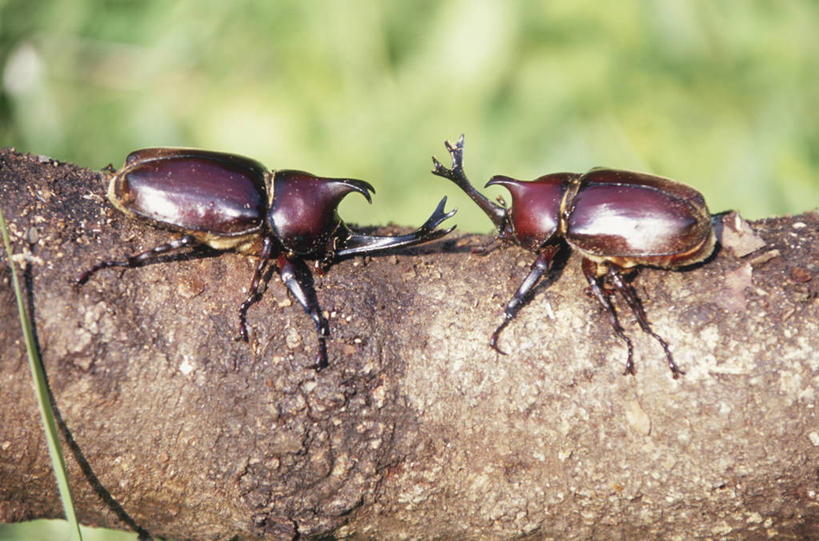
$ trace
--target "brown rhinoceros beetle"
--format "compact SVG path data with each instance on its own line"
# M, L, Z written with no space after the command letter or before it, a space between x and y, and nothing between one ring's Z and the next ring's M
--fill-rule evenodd
M159 225L185 233L181 238L119 260L101 261L76 278L77 285L84 283L95 271L112 266L135 267L157 258L162 254L186 247L199 248L204 246L219 250L233 249L243 253L256 254L259 260L251 281L249 295L239 308L240 339L248 340L246 314L249 307L259 296L259 286L263 271L270 259L275 257L282 281L315 323L319 346L314 368L319 370L327 366L326 338L329 334L329 326L320 309L313 285L311 272L304 260L315 260L317 267L326 266L343 256L367 254L398 247L405 247L440 238L453 229L435 229L439 224L453 215L455 211L444 213L445 197L427 221L413 233L400 236L377 236L355 233L348 228L338 215L337 206L347 193L358 192L370 202L374 188L366 181L344 178L326 178L295 170L268 171L257 161L236 155L193 149L167 148L148 148L131 153L120 171L109 170L108 198L115 207L127 215L148 219Z
M536 253L537 257L529 273L506 306L504 319L491 336L489 346L502 353L497 344L501 332L516 315L541 277L548 272L555 256L565 243L583 256L582 269L593 294L605 309L616 334L627 344L628 352L625 374L634 374L633 346L619 322L608 292L601 284L601 278L608 278L616 291L622 295L642 329L661 343L674 379L684 372L675 363L667 342L652 330L635 291L621 276L624 272L639 266L653 266L671 269L701 262L713 252L715 241L708 209L702 195L693 188L666 178L622 170L595 168L584 174L570 173L549 174L530 181L523 181L504 176L493 176L485 186L498 185L508 188L512 197L511 208L492 203L472 186L463 171L463 134L455 145L445 142L452 159L452 169L447 169L433 157L433 174L452 180L487 214L497 229L499 238Z

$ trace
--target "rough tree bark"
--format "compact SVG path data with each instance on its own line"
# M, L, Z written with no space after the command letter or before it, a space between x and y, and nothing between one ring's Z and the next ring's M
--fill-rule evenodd
M495 355L486 342L534 256L516 248L502 248L485 257L469 254L469 247L487 239L457 235L407 253L344 261L316 280L318 297L331 322L330 368L318 374L310 368L316 348L313 325L274 275L262 300L250 309L251 343L235 342L237 312L255 262L237 254L192 258L130 270L107 269L76 291L69 281L93 261L160 244L170 233L122 217L106 203L100 173L8 150L0 152L0 201L10 226L53 396L69 439L68 466L81 522L185 539L309 537L328 534L366 538L620 538L765 537L819 538L819 424L816 417L819 352L819 214L759 221L751 226L765 244L749 254L735 239L736 217L730 217L721 251L707 263L678 273L644 268L634 282L656 331L667 339L686 376L672 380L659 345L640 330L626 309L620 316L635 345L637 376L622 376L626 353L595 301L586 295L577 257L569 258L501 337L508 356ZM0 285L0 523L61 515L19 330L7 263L2 259Z

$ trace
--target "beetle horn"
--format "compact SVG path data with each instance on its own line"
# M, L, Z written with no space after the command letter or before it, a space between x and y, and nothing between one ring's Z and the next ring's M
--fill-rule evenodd
M462 134L455 145L447 141L444 143L452 159L452 168L445 168L434 156L432 159L434 166L432 173L438 176L449 179L460 188L483 210L498 229L503 228L507 212L505 208L491 202L474 188L464 172L463 159L464 136Z
M401 247L408 247L440 238L452 231L455 227L454 225L446 229L436 229L440 224L455 214L456 210L445 212L446 196L440 202L432 214L421 227L409 234L397 236L386 236L368 235L352 232L344 242L343 247L336 252L336 256L340 257L352 255L373 253L389 249Z
M346 195L354 191L363 195L368 202L372 202L370 193L375 191L372 185L365 181L346 178L332 178L320 177L303 171L289 170L275 172L273 183L273 197L271 208L277 208L286 200L286 208L298 201L302 202L298 206L310 206L315 210L317 221L323 212L332 212Z
M512 191L512 187L520 187L522 181L507 176L501 175L495 175L485 184L484 188L494 185L500 185L506 187Z
M315 190L314 195L324 202L328 210L336 208L343 198L348 194L353 192L357 192L364 196L369 203L372 204L371 193L375 192L374 187L365 181L347 178L337 178L315 177L316 181L321 182L321 187Z
M534 199L541 204L536 206L543 206L548 209L558 204L563 194L571 183L578 178L578 174L562 172L544 175L531 181L525 181L502 175L494 175L485 186L499 185L508 189L512 196L513 204L515 200L526 201L526 205L530 207L535 206Z
M527 183L514 178L502 175L495 175L485 184L484 188L491 186L498 185L504 187L510 191L513 201L524 195L527 187Z
M363 195L371 205L372 202L371 193L375 193L375 189L370 183L361 180L344 178L326 178L322 179L329 184L335 185L339 187L339 195L342 196L353 191L355 191Z

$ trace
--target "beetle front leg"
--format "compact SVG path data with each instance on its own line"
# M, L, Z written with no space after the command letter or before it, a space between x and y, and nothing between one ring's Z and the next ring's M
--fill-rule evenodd
M528 297L531 291L544 274L548 272L554 257L559 250L559 245L548 245L539 255L531 267L531 270L506 306L503 321L494 331L490 339L489 345L499 353L505 355L506 353L497 346L497 342L502 331L511 321L517 314L524 304L528 301Z
M148 250L127 256L122 260L111 260L101 261L79 275L74 281L77 286L81 285L87 281L91 275L100 270L111 267L135 267L140 266L168 252L191 246L196 246L200 242L191 235L186 235L178 239L155 247Z
M624 374L635 374L633 359L633 345L630 339L626 335L619 321L608 294L601 288L597 274L597 263L588 259L583 259L582 265L582 269L593 294L606 310L611 324L615 332L620 338L626 342L628 353L628 357Z
M660 343L664 350L669 368L672 372L673 378L676 379L685 372L681 370L675 362L666 341L652 330L648 322L645 312L637 295L633 288L623 280L620 274L622 270L610 264L608 274L616 290L621 294L632 311L643 331L655 338Z
M314 368L319 371L328 366L326 339L329 334L329 325L321 312L312 282L312 274L302 259L289 259L283 254L278 255L278 264L282 281L297 300L307 314L312 318L315 323L318 336L318 351Z

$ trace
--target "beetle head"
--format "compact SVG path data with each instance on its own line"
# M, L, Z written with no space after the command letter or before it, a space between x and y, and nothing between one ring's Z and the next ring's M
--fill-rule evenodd
M287 251L304 256L309 255L326 256L325 251L333 236L339 229L344 227L337 211L338 204L349 193L355 191L361 194L371 203L370 191L374 193L374 188L368 182L352 179L318 177L307 172L286 170L274 172L272 184L272 198L267 216L267 225Z
M561 201L566 188L570 180L578 175L571 173L556 173L543 176L531 181L523 181L500 175L493 176L485 186L499 185L508 189L512 197L512 205L508 210L499 229L499 235L503 238L509 239L527 249L536 250L551 238L558 231L560 214Z

